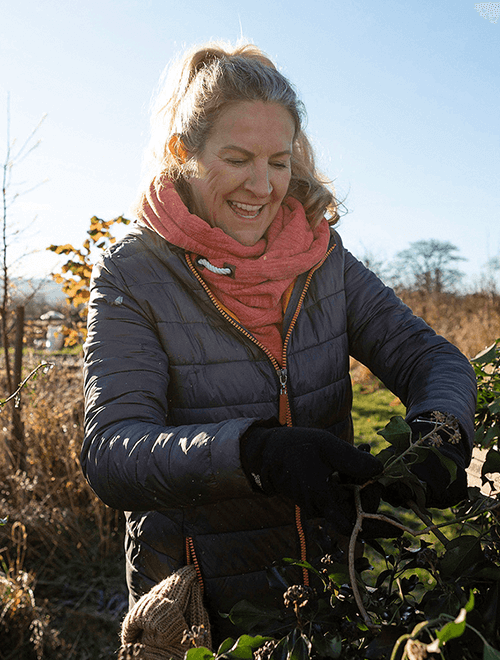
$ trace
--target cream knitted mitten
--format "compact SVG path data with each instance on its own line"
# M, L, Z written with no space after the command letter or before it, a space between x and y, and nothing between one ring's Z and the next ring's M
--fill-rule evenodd
M141 660L182 660L186 651L193 645L211 647L210 625L207 612L204 606L201 588L193 565L186 565L155 586L138 601L127 614L123 622L121 631L122 653L130 649L132 645L137 645L132 656ZM194 631L203 634L184 636L185 632L193 632L193 627L197 627Z

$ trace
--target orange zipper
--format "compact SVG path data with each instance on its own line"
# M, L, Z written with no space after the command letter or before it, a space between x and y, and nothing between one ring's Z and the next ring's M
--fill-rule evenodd
M335 249L336 245L335 243L327 252L321 261L312 268L309 272L287 332L283 344L283 348L282 359L283 367L280 371L280 381L281 385L280 396L280 423L284 424L287 426L293 426L287 388L287 348L290 337L299 314L310 284L313 275L317 269L321 267L329 255ZM282 401L286 407L284 413L282 410ZM282 400L282 393L284 396ZM284 421L281 420L283 416Z
M285 381L283 385L280 374L280 381L285 390L285 396L282 398L280 391L280 423L282 415L282 401L286 407L285 419L284 423L288 426L293 426L287 390L286 389L286 377L287 373L286 369L287 359L286 351L291 334L299 314L314 272L323 264L326 259L336 246L334 244L327 252L322 260L316 265L309 272L296 308L283 343L283 367L282 371L285 376ZM302 513L299 506L295 504L295 521L299 540L301 561L307 561L307 547L305 534L302 521ZM308 569L303 567L302 571L304 585L309 586L310 582Z
M202 594L203 594L204 590L204 585L200 567L195 551L193 540L191 536L190 536L185 538L186 548L186 561L187 565L193 564L197 575L198 582L199 582Z
M321 267L336 245L335 243L326 253L322 260L312 268L309 272L284 340L282 357L283 367L281 367L276 359L266 346L261 343L229 314L225 311L206 283L196 269L189 254L185 252L185 256L188 266L202 286L216 308L228 322L240 331L245 336L262 349L273 365L278 375L280 383L279 402L279 420L282 425L293 426L287 386L288 375L287 370L287 357L286 353L289 340L296 322L309 287L313 274ZM299 540L301 561L307 561L307 552L305 532L303 528L301 510L296 504L295 509L295 521ZM307 568L303 568L303 581L305 585L309 586L309 576ZM191 549L194 555L193 539L189 536L186 542L191 544ZM195 566L199 574L199 568L195 560Z
M280 383L279 417L280 421L283 425L292 426L291 412L289 404L287 384L288 375L286 366L287 362L286 352L288 343L314 273L324 262L337 245L333 245L327 252L321 261L312 268L309 272L291 322L284 339L282 359L284 363L282 368L270 350L241 325L229 314L225 311L206 283L196 269L189 254L185 252L185 257L189 268L206 292L213 304L219 312L226 320L260 348L261 348L272 363L278 375Z
M216 308L228 322L236 328L249 339L262 349L270 360L278 374L282 370L277 360L267 347L256 339L253 335L242 326L229 314L228 314L214 295L209 287L193 265L192 260L189 254L185 252L185 256L188 266L202 286Z

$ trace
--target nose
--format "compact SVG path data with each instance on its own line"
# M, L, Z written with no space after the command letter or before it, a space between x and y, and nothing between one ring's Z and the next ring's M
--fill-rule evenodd
M245 188L251 192L257 197L261 198L265 198L272 192L273 188L270 178L269 169L267 163L265 164L254 164L252 167L248 177L245 182Z

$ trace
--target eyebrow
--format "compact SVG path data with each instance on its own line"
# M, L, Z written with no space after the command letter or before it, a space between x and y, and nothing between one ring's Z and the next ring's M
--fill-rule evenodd
M254 156L253 153L243 148L236 145L227 145L223 147L222 146L221 151L230 150L235 150L240 152L247 156ZM279 152L278 152L271 155L271 158L279 157L287 155L292 156L292 151L288 150L284 150Z

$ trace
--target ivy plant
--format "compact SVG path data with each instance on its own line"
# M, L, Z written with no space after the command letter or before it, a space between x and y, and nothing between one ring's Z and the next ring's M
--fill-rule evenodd
M425 509L425 487L411 471L411 463L422 460L427 451L437 451L432 445L432 433L446 429L453 436L453 422L437 413L434 428L426 437L415 439L402 417L393 417L381 434L389 445L377 455L385 465L380 480L384 487L403 479L412 492L414 516L411 521L397 509L386 513L368 514L361 509L360 490L365 486L353 486L357 507L357 518L346 557L341 552L323 557L318 565L288 559L269 569L269 582L275 589L279 584L283 594L283 609L269 610L256 603L240 602L227 615L233 623L248 632L236 640L229 638L215 651L195 646L187 652L186 660L225 660L229 658L267 660L305 660L319 658L374 660L409 660L431 658L450 660L500 660L500 498L494 491L487 497L478 487L469 487L467 500L445 514ZM483 484L494 484L487 475L500 472L500 339L472 361L478 383L475 444L488 450L482 472ZM397 526L403 534L396 540L369 540L371 562L354 552L364 518L377 518ZM286 584L284 567L291 564L308 569L315 587ZM452 480L454 466L444 461Z

